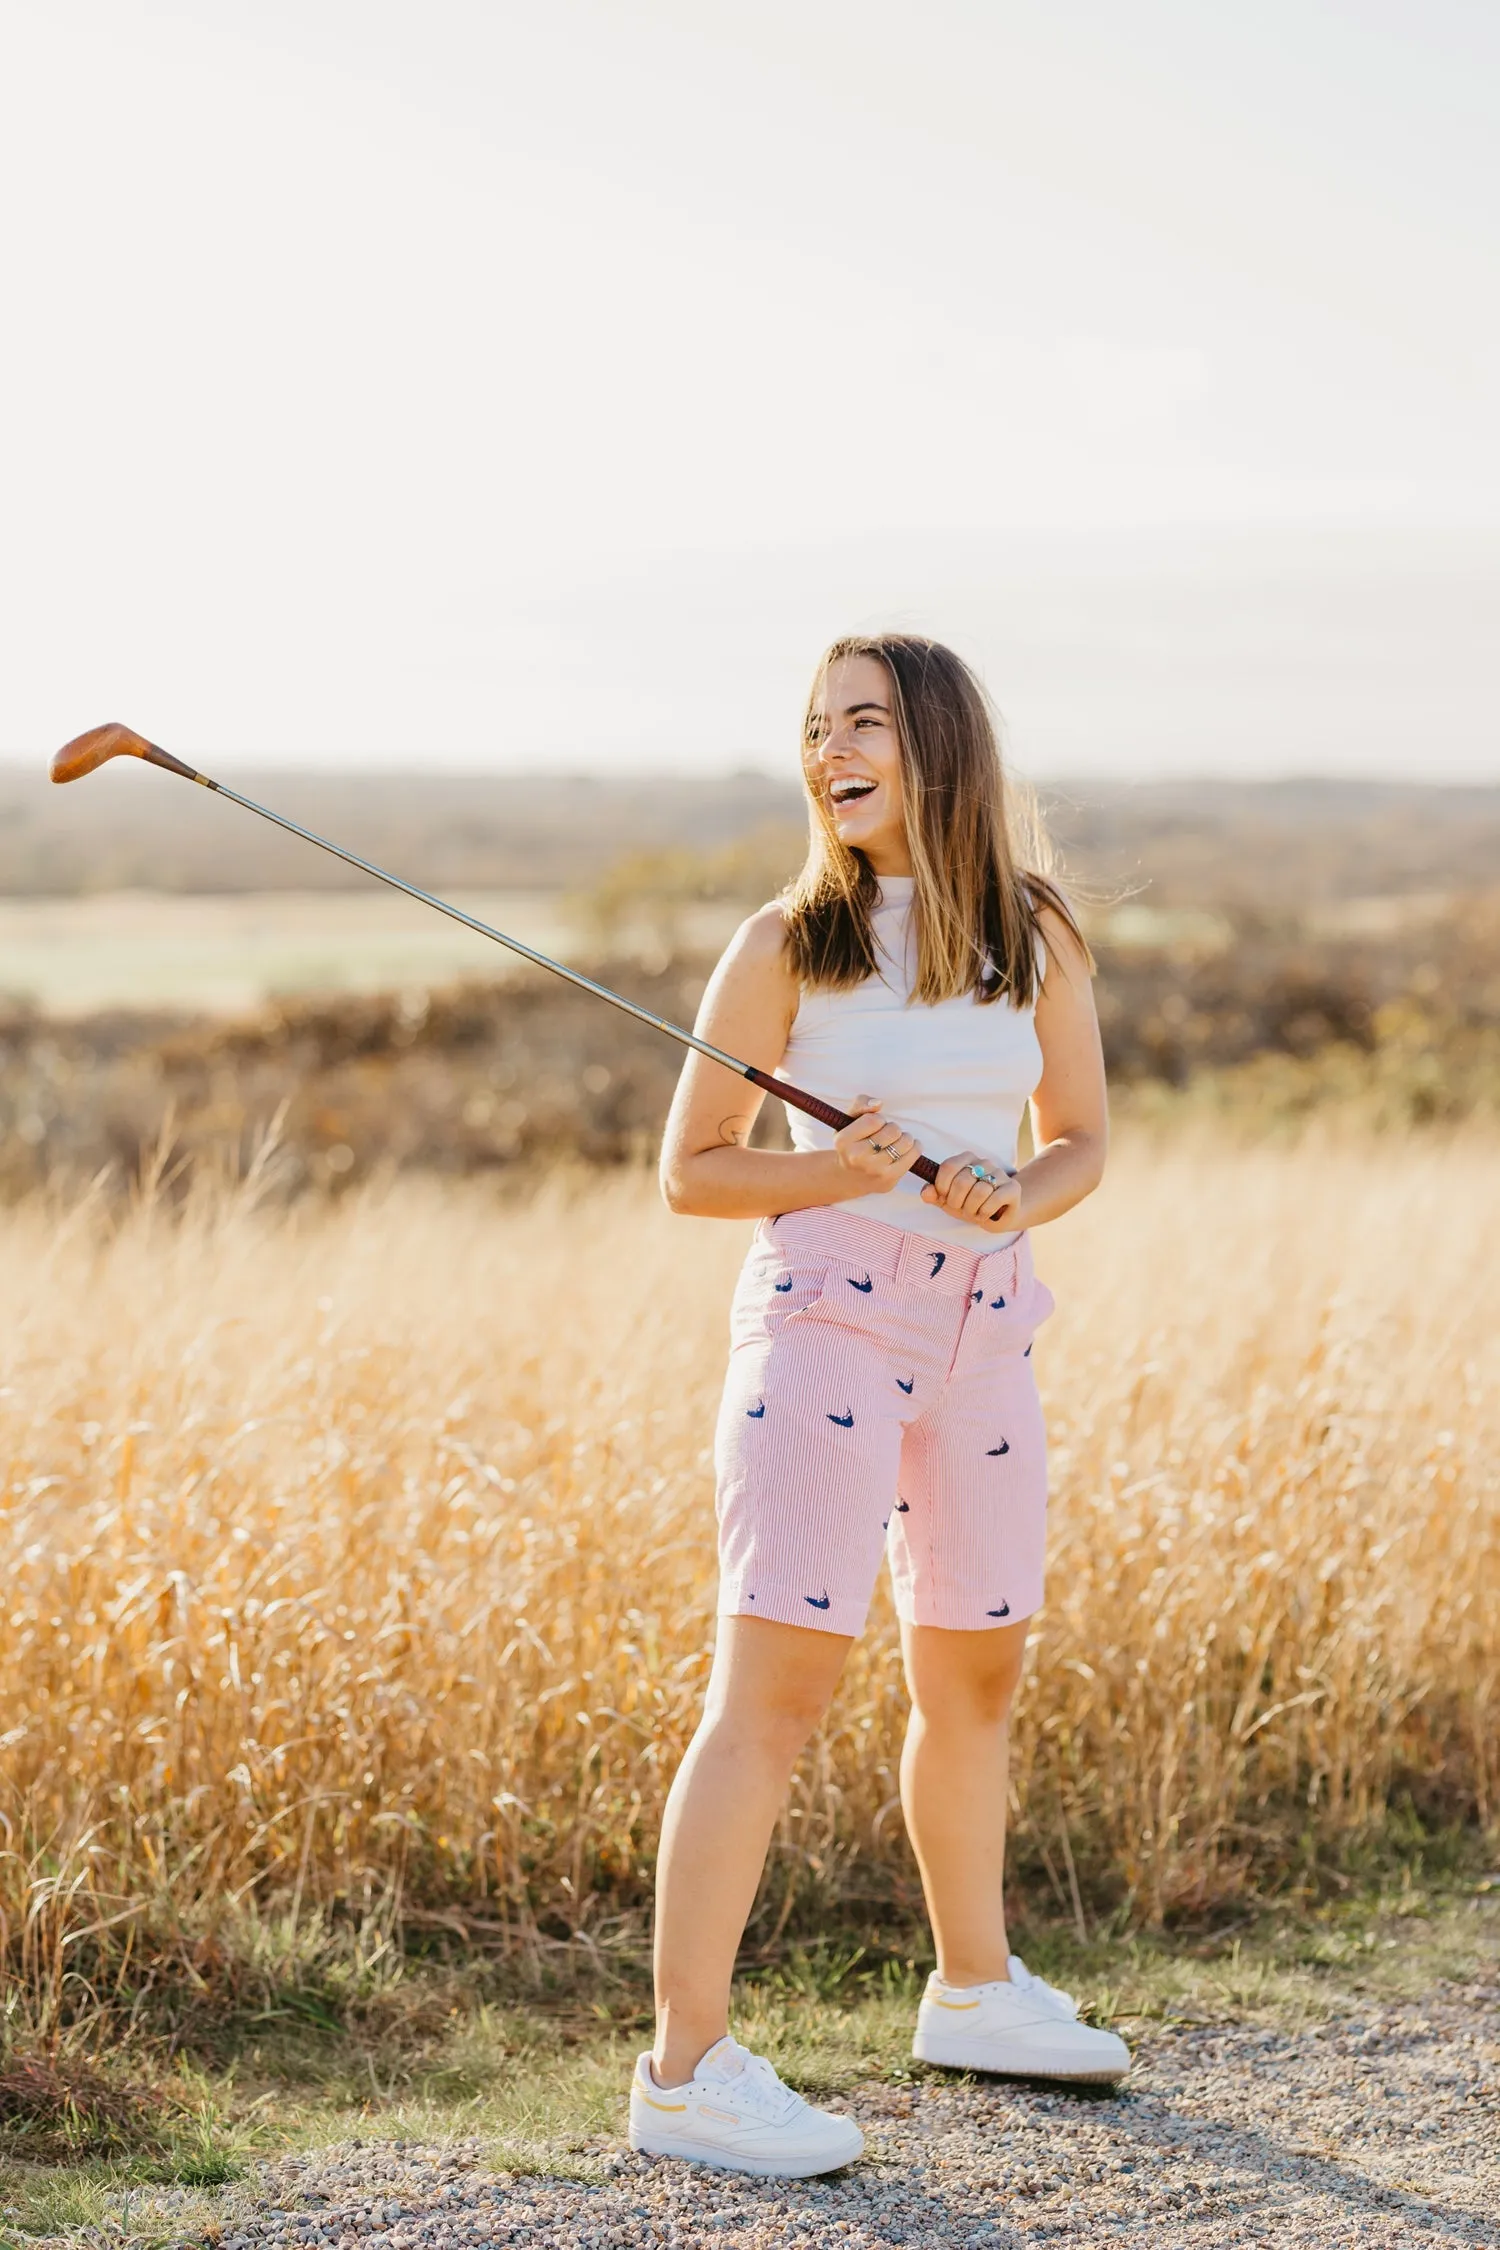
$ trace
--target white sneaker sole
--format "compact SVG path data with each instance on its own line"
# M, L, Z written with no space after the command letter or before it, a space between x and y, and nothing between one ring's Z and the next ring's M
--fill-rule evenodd
M986 2074L1062 2080L1079 2084L1115 2084L1129 2073L1129 2060L1118 2066L1069 2066L1014 2049L1008 2053L993 2041L917 2034L911 2051L916 2059L942 2067L968 2070Z
M863 2134L845 2156L808 2155L800 2159L754 2158L694 2141L677 2141L666 2135L642 2133L632 2124L629 2134L629 2145L636 2153L677 2158L709 2167L769 2178L805 2178L841 2169L857 2160L863 2150Z

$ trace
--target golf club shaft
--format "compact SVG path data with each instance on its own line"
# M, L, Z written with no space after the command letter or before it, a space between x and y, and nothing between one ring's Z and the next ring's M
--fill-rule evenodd
M191 780L445 916L608 1003L751 1082L761 1089L836 1131L854 1122L851 1116L799 1088L739 1060L687 1030L639 1006L601 984L297 823L293 820L196 771L171 755L154 747L149 761ZM931 1158L921 1154L910 1168L914 1176L930 1184L936 1181L937 1165Z

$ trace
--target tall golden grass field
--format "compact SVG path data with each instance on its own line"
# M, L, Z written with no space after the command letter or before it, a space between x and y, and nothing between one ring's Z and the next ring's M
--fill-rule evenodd
M749 1229L669 1217L641 1173L554 1178L522 1202L414 1177L330 1203L279 1204L259 1180L119 1207L35 1200L0 1213L0 1940L37 1997L58 2003L69 1976L122 1986L168 1941L202 1979L266 1918L453 1917L498 1945L636 1942L647 1906L661 1803L700 1706L715 1628L712 1432L732 1281ZM1015 1884L1073 1919L1153 1919L1311 1880L1392 1819L1493 1824L1500 1799L1500 1153L1492 1134L1243 1145L1201 1130L1123 1135L1100 1194L1035 1240L1059 1308L1034 1353L1052 1435L1051 1563L1014 1733ZM895 1781L906 1698L885 1590L830 1715L798 1771L748 1942L855 1914L897 1917L917 1898Z

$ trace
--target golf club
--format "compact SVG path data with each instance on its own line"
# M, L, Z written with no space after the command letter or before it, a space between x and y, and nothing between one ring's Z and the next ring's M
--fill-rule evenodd
M208 789L294 835L590 993L755 1084L758 1088L837 1131L855 1119L816 1097L717 1048L688 1031L640 1007L593 980L304 827L289 818L213 780L122 725L113 723L92 729L68 742L54 755L50 770L53 783L66 783L85 776L115 756L134 756ZM924 1182L936 1183L936 1161L921 1154L909 1169Z

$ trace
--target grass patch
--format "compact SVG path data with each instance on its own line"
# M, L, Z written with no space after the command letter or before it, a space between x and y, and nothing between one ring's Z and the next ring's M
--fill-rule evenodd
M619 2142L630 2062L650 2033L643 1961L604 1995L558 1972L550 1992L504 1992L496 1968L425 1963L401 1982L402 2006L331 2023L292 2010L238 2023L211 2068L137 2041L128 2079L120 2057L34 2067L12 2058L2 2084L29 2088L0 2118L0 2243L23 2244L103 2229L123 2244L158 2244L221 2232L265 2190L255 2178L260 2161L353 2138L474 2144L492 2169L595 2178ZM1156 2030L1181 2022L1251 2020L1296 2028L1353 2007L1419 1997L1437 1982L1492 1981L1500 1972L1500 1880L1474 1859L1428 1879L1409 1865L1317 1908L1266 1908L1232 1928L1080 1935L1067 1923L1028 1925L1022 1943L1031 1966L1077 1993L1088 2016L1147 2048ZM909 2056L912 2014L930 1962L916 1931L907 1949L846 1932L798 1946L740 1979L734 2029L815 2100L871 2083L912 2084L930 2074Z

